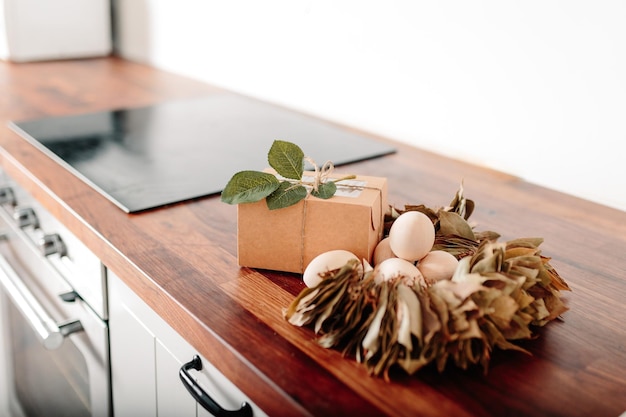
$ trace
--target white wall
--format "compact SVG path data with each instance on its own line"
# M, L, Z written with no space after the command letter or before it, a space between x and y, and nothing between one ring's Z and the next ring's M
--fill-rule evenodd
M518 175L526 180L626 210L626 152L623 144L626 140L626 1L580 0L479 1L457 0L445 1L257 0L116 0L120 53L130 58L369 131L444 154Z

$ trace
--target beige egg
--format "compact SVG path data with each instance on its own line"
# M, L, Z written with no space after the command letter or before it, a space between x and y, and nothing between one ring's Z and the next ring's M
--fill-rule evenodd
M386 237L379 242L374 251L373 256L373 264L376 265L380 264L383 261L387 259L396 257L390 247L389 242L389 237Z
M451 254L445 251L440 250L436 250L430 252L418 262L417 268L418 268L426 280L433 281L447 280L451 279L458 265L458 260Z
M319 275L329 271L340 268L346 264L349 260L354 259L359 261L359 258L351 252L344 250L332 250L321 254L314 258L307 266L303 274L303 280L306 286L311 288L316 286L323 280Z
M410 262L400 258L390 258L383 261L378 265L376 266L374 279L376 283L379 283L397 278L401 278L405 284L411 286L418 282L424 282L424 279L421 273L417 268L417 267Z
M411 262L415 262L425 256L432 248L435 238L435 233L434 226L429 217L422 213L417 211L409 211L400 215L394 222L391 227L389 234L389 244L392 251L396 256Z

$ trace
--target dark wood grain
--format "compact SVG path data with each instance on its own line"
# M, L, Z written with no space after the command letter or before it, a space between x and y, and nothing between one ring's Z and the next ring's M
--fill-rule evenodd
M554 322L538 331L538 338L523 344L533 355L496 351L487 375L477 368L464 371L450 368L441 374L429 368L412 377L399 377L393 384L369 377L362 367L336 352L317 347L309 330L288 326L280 312L303 287L298 275L238 268L236 261L236 209L210 197L134 215L126 214L5 127L7 120L79 113L154 103L174 98L193 97L214 93L217 88L116 58L25 64L0 63L0 140L3 168L74 232L118 275L202 354L270 415L545 416L617 416L626 410L626 324L626 213L530 184L518 178L396 143L398 154L342 167L338 171L388 177L390 204L423 203L432 206L447 205L462 180L468 196L478 203L473 219L480 229L498 230L505 239L527 236L544 236L543 252L574 290L563 295L570 309L561 321Z

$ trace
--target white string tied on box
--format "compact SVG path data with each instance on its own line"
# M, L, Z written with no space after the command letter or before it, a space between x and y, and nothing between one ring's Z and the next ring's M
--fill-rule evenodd
M312 187L314 192L318 192L319 186L327 181L331 176L334 169L334 164L330 161L325 162L321 168L318 167L314 160L309 157L304 157L305 161L306 161L313 166L315 173Z

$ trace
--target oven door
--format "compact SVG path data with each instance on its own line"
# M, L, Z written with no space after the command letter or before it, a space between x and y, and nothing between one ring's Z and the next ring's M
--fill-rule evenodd
M3 365L0 369L0 391L5 391L4 400L0 396L0 413L16 416L109 416L111 408L107 325L80 299L69 285L47 261L21 231L8 223L5 216L0 216L0 231L4 232L0 244L0 352Z

